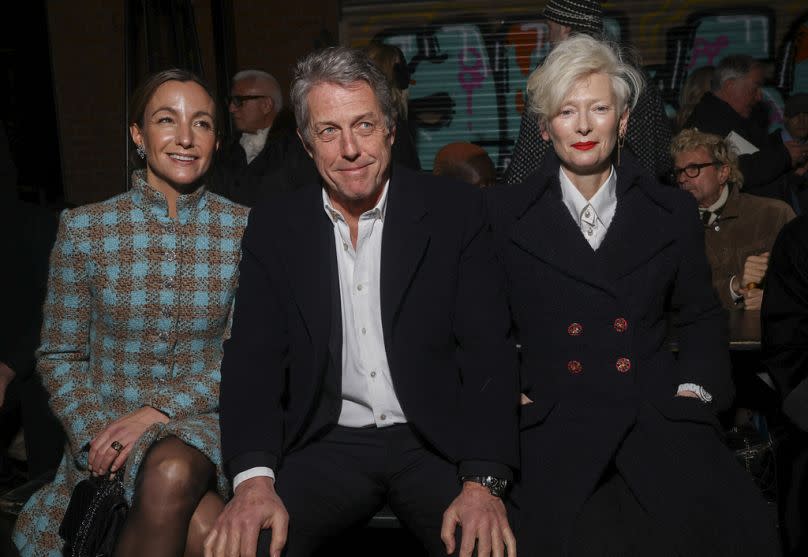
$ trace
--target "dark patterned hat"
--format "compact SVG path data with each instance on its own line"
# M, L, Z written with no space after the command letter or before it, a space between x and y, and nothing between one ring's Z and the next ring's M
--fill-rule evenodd
M545 17L557 23L571 27L573 31L581 32L594 35L600 35L603 31L603 26L601 4L600 0L548 0L543 12Z

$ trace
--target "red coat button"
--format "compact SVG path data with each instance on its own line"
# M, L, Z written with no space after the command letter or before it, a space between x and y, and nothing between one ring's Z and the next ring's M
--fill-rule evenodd
M574 322L568 326L567 332L571 336L580 336L583 331L583 327L580 323Z
M576 360L570 360L567 364L567 368L569 372L573 374L577 374L581 373L583 368L581 363Z
M631 362L629 358L620 357L616 362L616 369L621 373L627 373L631 368Z
M616 332L621 333L625 332L628 328L628 323L626 319L621 317L616 319L613 324L613 327Z

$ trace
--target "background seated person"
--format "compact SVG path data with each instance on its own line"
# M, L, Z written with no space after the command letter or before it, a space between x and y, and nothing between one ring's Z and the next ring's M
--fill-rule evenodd
M740 307L752 310L760 310L763 294L763 284L768 265L769 252L782 226L794 217L794 211L784 202L739 192L744 180L738 166L738 158L729 143L717 135L703 133L694 129L686 129L679 133L672 142L671 152L675 162L674 179L677 184L695 197L705 230L705 246L712 273L713 284L724 306L729 309Z
M794 141L783 141L778 133L769 134L765 124L752 117L753 111L762 99L761 89L765 78L763 65L748 55L733 55L722 59L716 67L711 86L711 91L705 94L696 106L684 127L698 129L703 132L715 134L730 141L739 155L739 167L744 179L745 192L777 198L792 203L791 194L787 191L785 182L781 178L799 165L804 165L808 157L808 145L800 145Z
M801 145L808 145L808 93L800 93L787 98L784 108L784 127L781 131L781 136L784 143L793 141ZM789 189L795 197L794 205L798 214L808 210L808 157L804 162L797 166L787 178L789 182Z
M485 149L475 144L464 142L454 142L446 145L440 149L436 155L433 166L433 175L449 177L480 187L492 186L496 181L496 172L494 164Z

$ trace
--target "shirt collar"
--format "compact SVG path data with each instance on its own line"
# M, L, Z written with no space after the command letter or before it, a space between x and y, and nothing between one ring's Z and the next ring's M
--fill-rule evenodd
M605 227L609 226L615 212L617 203L616 189L617 179L615 169L612 165L608 178L598 189L591 199L587 200L564 173L563 168L559 167L559 179L561 187L562 199L578 226L581 226L581 215L587 205L591 205L595 212L597 217Z
M365 212L360 216L360 220L365 219L380 219L383 223L386 212L387 197L389 186L389 178L385 184L382 192L376 205L371 209ZM343 215L334 207L328 194L328 186L322 188L322 195L324 210L331 221L335 223L341 220L345 221Z
M146 169L139 169L132 173L131 185L133 200L136 205L155 218L162 221L170 221L168 214L168 202L164 194L152 188L148 183L146 177ZM189 194L181 194L177 200L177 220L182 224L186 224L194 214L203 208L206 204L205 187L201 186Z

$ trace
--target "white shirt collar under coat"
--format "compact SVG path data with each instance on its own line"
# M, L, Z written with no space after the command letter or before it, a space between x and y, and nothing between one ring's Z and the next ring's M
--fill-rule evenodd
M561 187L562 200L577 226L582 229L585 238L589 242L593 249L597 249L602 241L611 223L616 211L617 201L616 189L617 179L615 170L612 166L608 177L588 202L564 172L563 168L559 168L559 179ZM582 216L587 206L591 206L595 213L595 223L592 234L585 233L583 229L585 224L582 220Z

